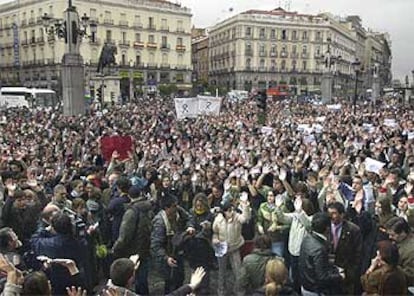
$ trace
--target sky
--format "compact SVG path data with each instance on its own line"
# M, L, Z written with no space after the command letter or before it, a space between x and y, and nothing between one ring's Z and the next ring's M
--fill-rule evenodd
M290 7L290 11L296 11L303 13L316 14L322 12L330 12L336 15L342 16L351 15L360 15L364 28L370 28L376 31L389 33L392 41L392 70L394 79L404 79L407 74L411 83L413 78L411 73L414 69L414 0L291 0L289 1L283 0L180 0L182 1L173 0L173 2L178 2L187 7L191 8L193 15L193 22L196 27L206 27L211 26L219 21L236 14L251 9L263 9L268 10L276 8L280 6L285 9Z
M263 9L268 10L276 8L280 6L285 9L290 7L290 11L296 11L303 13L316 14L322 12L330 12L336 15L344 16L349 15L359 15L362 19L363 26L367 28L372 28L374 31L387 32L391 35L393 62L392 60L393 79L404 79L407 74L412 82L412 75L411 73L414 69L414 0L169 0L172 2L177 2L191 9L193 14L193 24L197 27L206 27L211 26L219 21L236 14L251 9ZM0 4L10 2L10 0L0 0Z

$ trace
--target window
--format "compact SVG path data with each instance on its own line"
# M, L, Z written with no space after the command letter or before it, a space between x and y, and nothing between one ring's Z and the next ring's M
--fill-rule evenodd
M274 54L277 52L277 46L274 44L272 44L271 49L271 53Z
M183 22L182 20L178 20L177 23L177 31L181 32L184 31L183 26Z
M265 28L261 28L260 30L260 34L259 37L261 38L265 38Z
M111 12L109 11L105 11L105 20L110 20L111 18Z
M259 48L259 50L260 54L264 54L265 52L265 45L263 44L261 44Z
M293 40L297 40L297 31L295 30L293 31L292 32L292 38Z
M123 32L121 33L122 35L122 41L124 45L127 41L127 32Z
M302 53L305 54L307 53L307 46L305 45L303 45L302 49Z
M38 16L41 17L43 16L43 10L44 9L40 8L38 10Z
M246 61L246 67L249 68L251 67L251 60L249 57Z
M141 64L141 59L140 55L136 55L135 63L137 66Z
M292 53L295 54L296 54L297 50L297 46L295 45L293 45L292 48Z
M308 32L306 31L304 31L302 36L302 40L307 40L308 38Z
M285 70L286 66L286 62L287 61L283 60L281 62L281 70Z
M127 19L127 17L125 13L121 13L120 16L121 21L126 21Z
M121 63L122 65L126 65L126 54L124 53L122 53L121 58Z
M261 59L259 65L260 63L260 67L262 70L265 66L265 60L263 59Z
M135 33L135 42L141 42L141 37L140 33Z
M275 60L271 60L271 66L272 70L275 70L276 68L276 61Z
M23 40L27 43L28 42L28 38L27 31L24 31L24 39Z
M162 48L167 48L167 36L162 36Z
M167 19L162 19L161 21L162 25L162 29L166 30L167 29L168 29L167 23Z
M184 55L180 54L178 56L178 63L179 65L183 65L183 56Z
M322 32L318 31L316 33L316 40L321 40L322 38L321 37L321 33Z
M92 19L96 18L97 14L95 13L97 13L96 9L92 8L90 10L90 16Z
M302 66L303 70L307 70L307 61L303 61L303 68Z
M275 29L271 29L271 34L270 35L271 39L276 39L276 30Z
M141 19L139 15L135 15L135 20L134 18L135 25L139 26L140 24L141 26Z
M112 42L112 31L110 30L106 30L106 41L108 42Z
M247 27L246 30L246 36L251 36L251 27Z
M178 46L182 46L183 45L183 41L182 37L178 37L177 40L177 44Z
M49 7L49 14L52 15L53 15L53 7L51 4Z
M319 56L320 56L321 53L321 49L319 45L316 49L316 55Z
M282 39L283 40L287 40L287 32L284 28L284 30L282 30L282 37L281 35Z
M154 63L155 57L154 53L150 53L149 58L149 63L153 64Z
M296 71L296 67L297 63L296 60L293 60L292 63L292 71Z
M35 43L35 30L31 30L31 43Z
M155 40L154 35L149 35L148 38L148 42L151 43L155 43Z
M153 28L155 27L154 22L154 18L153 17L149 17L148 20L148 27L152 29Z

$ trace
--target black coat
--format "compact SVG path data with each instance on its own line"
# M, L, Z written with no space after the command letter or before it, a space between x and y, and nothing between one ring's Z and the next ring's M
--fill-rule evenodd
M306 290L318 293L322 293L328 295L333 295L340 294L341 277L337 268L329 263L329 243L314 233L311 233L306 235L302 243L300 252L299 261L300 278L302 285Z

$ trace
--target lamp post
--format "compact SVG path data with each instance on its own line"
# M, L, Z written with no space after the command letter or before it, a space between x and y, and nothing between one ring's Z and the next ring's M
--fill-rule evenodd
M82 57L80 54L80 43L83 37L89 36L93 41L95 38L97 27L96 23L90 20L85 13L80 19L76 8L72 4L72 0L68 0L68 6L64 13L64 20L53 18L46 14L42 18L46 33L50 36L58 35L56 36L65 40L65 52L62 59L61 75L63 100L63 114L66 116L73 116L85 113L84 84L84 65ZM91 35L87 36L87 27L89 23Z
M355 85L353 103L353 110L354 116L356 113L356 105L357 99L358 93L357 95L358 89L358 74L359 76L361 61L360 63L359 59L356 59L352 64L353 67L355 72Z

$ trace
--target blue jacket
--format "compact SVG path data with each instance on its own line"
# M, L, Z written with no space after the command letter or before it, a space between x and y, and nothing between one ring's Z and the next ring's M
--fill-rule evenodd
M86 246L86 242L81 241L67 235L58 234L51 236L49 232L45 231L42 231L35 234L30 241L33 250L36 256L43 255L53 259L58 258L67 259L71 259L75 261L78 268L82 275L85 262ZM47 272L52 285L53 295L66 295L66 287L75 286L79 286L79 278L83 277L72 277L66 267L56 264L52 264L52 266Z

